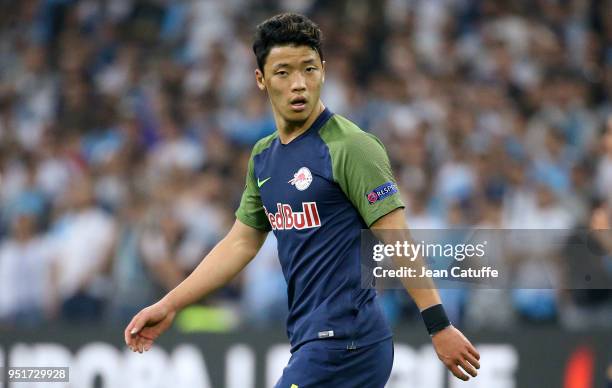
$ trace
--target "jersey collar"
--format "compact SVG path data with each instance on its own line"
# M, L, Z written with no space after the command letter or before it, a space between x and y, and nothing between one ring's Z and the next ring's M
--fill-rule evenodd
M333 115L333 111L332 113L326 106L324 109L315 120L308 129L287 144L283 144L280 140L280 137L277 138L279 143L284 147L290 146L290 145L303 138L312 132L317 132Z

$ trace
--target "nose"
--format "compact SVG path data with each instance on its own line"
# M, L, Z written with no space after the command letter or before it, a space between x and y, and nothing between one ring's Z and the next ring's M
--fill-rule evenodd
M292 79L291 88L292 92L300 92L306 90L306 88L305 77L299 72L294 72L294 75Z

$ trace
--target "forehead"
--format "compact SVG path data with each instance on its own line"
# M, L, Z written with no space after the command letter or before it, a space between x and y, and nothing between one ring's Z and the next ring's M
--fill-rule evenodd
M275 46L271 48L266 61L265 67L269 67L271 68L280 66L284 64L285 65L295 66L307 61L313 61L316 63L320 63L320 58L318 52L309 46L302 45L298 46L292 45L283 45L281 46Z

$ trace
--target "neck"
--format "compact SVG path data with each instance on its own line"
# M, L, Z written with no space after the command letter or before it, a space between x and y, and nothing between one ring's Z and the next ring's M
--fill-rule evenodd
M316 119L323 111L326 108L320 100L317 105L305 121L295 122L287 121L274 111L275 124L278 130L279 137L282 144L287 144L299 136L310 128Z

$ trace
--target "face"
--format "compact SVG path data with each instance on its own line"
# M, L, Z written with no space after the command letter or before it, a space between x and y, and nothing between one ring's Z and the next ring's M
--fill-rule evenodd
M260 90L267 90L270 101L276 114L281 116L286 122L302 122L307 120L318 105L322 84L324 80L324 65L317 51L307 46L289 46L276 46L271 49L266 59L263 74L258 68L255 72L257 83Z

